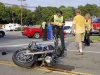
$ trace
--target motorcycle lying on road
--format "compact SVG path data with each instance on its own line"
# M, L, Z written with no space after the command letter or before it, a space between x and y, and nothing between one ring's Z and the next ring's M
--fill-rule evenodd
M57 64L60 60L59 61L59 57L61 54L62 49L61 46L58 46L58 38L57 40L56 36L54 36L54 46L52 45L45 45L40 42L36 41L31 41L28 46L28 48L22 49L17 50L13 55L12 58L13 61L17 66L25 68L30 68L36 66L37 66L41 67L42 65L49 66L53 66Z

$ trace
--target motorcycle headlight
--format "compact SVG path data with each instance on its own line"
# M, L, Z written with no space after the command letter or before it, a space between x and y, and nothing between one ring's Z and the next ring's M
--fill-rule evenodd
M50 56L46 56L45 59L46 62L49 63L52 61L52 57Z

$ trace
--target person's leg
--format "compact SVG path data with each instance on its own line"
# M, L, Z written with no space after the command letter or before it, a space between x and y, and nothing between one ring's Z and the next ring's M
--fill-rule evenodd
M84 42L86 46L87 44L86 35L86 31L85 33Z
M79 49L81 53L83 52L82 49L82 42L84 39L85 33L81 33L81 41L79 43Z
M79 46L79 50L82 54L82 42L80 42L78 44Z
M44 39L47 40L47 31L48 30L44 29Z
M86 31L86 46L88 43L88 33Z
M54 34L58 39L59 37L59 29L58 28L54 28Z
M87 33L87 46L90 46L90 33Z
M82 49L82 41L84 40L82 34L76 34L75 36L75 40L78 44L79 50L80 51L75 54L79 55L82 55L83 54Z
M64 53L65 45L64 38L63 29L61 27L59 35L60 37L62 49L62 55Z
M54 43L56 49L58 45L58 43L56 41L58 38L58 28L54 28L54 34L53 35L55 38L55 42Z
M44 33L45 33L44 29L42 29L43 35L43 40L45 40Z

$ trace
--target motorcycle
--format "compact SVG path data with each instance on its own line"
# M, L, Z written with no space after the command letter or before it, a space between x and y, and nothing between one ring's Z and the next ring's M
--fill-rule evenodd
M40 42L36 41L31 41L28 46L27 48L17 50L13 55L12 58L13 61L17 66L25 68L30 68L34 66L37 66L41 67L42 65L49 66L53 66L57 64L60 60L59 61L59 57L61 54L62 49L61 46L58 46L58 38L57 40L56 36L54 36L54 46L52 45L45 45Z

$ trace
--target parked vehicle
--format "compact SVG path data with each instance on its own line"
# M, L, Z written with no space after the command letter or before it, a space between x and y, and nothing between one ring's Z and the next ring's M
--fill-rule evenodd
M63 26L68 26L72 27L72 21L65 21L65 25Z
M63 26L64 32L69 33L71 32L72 28L72 21L65 21L65 25ZM75 31L75 30L74 29L74 31Z
M20 29L21 25L14 23L15 24L10 23L8 24L6 24L2 25L2 29L11 30L9 31L14 30L18 30L19 27Z
M91 30L91 34L96 33L98 33L100 36L100 18L96 18L98 19L93 20L93 29Z
M43 33L41 28L37 28L33 27L35 28L31 27L24 27L22 33L23 36L27 36L28 38L32 38L33 37L37 39L43 36Z
M49 66L54 66L58 63L59 59L59 57L61 54L61 50L62 50L61 46L58 46L58 41L56 37L54 37L54 46L50 45L45 45L40 42L32 41L29 43L28 48L22 49L17 50L13 55L12 58L13 61L17 66L25 68L30 68L36 66L37 66L41 67L42 65Z
M71 26L64 26L63 28L66 33L70 33L72 28Z
M64 33L65 31L67 35L67 33L70 34L71 33L72 27L73 26L65 26L63 27L64 31ZM74 31L75 33L75 30Z
M38 39L43 36L42 28L30 27L24 27L22 33L23 36L27 36L29 38L35 37L34 38ZM66 35L65 31L64 34L65 35ZM52 30L52 32L53 32L53 31Z
M5 29L0 29L0 37L4 37L4 36L9 34L9 31Z

